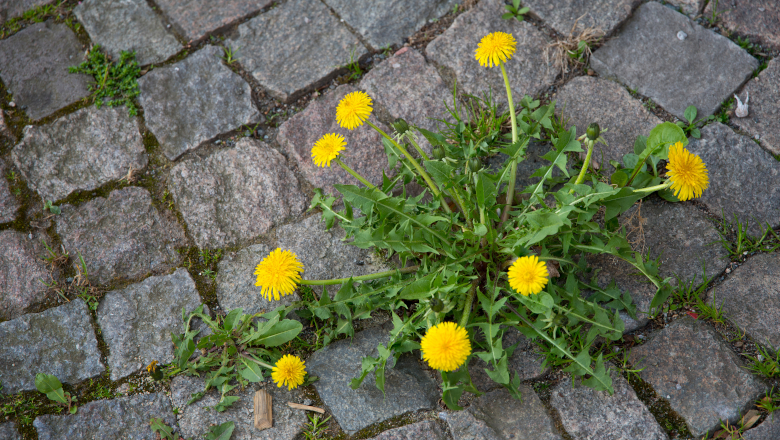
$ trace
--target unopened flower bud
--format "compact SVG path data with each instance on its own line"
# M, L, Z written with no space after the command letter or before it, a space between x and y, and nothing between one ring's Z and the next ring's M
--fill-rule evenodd
M598 138L600 134L600 128L598 124L596 123L591 123L588 127L586 132L588 139L592 141L596 141Z
M408 124L404 119L400 118L397 118L392 124L393 127L398 134L402 134L406 133L409 129L409 125Z
M446 156L446 152L443 146L439 145L435 147L434 147L432 151L433 157L439 160L443 159Z
M444 306L443 302L435 298L434 298L430 300L430 304L431 308L434 312L440 312L443 310Z
M482 167L481 161L476 157L472 157L468 162L468 166L471 172L478 172Z

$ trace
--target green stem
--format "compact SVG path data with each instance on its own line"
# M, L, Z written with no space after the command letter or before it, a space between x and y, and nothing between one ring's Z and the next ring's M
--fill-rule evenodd
M326 280L301 280L300 285L336 285L345 283L351 279L354 281L363 281L376 279L390 276L396 273L400 273L404 274L408 273L415 272L419 269L419 266L409 266L401 269L385 271L376 273L359 276Z
M334 160L346 171L365 185L369 188L375 188L375 186L369 182L355 171L345 164L337 157Z
M406 137L408 138L417 151L425 161L426 161L430 160L429 156L424 152L415 140L410 133L410 135Z
M508 218L514 199L515 184L517 171L517 159L516 157L512 159L510 167L510 173L506 197L506 205L502 214L501 222L505 222ZM518 139L517 128L517 124L511 89L507 73L503 62L498 66L500 66L506 89L511 122L512 134L512 144L516 143Z
M575 182L575 185L579 185L584 181L587 170L590 164L591 159L594 148L595 142L588 138L586 142L587 142L588 146L588 150L586 156L583 166ZM570 195L575 190L570 190Z
M476 294L476 290L477 280L473 280L465 302L463 311L462 316L460 322L460 326L465 328L467 326L473 301Z
M650 193L658 190L662 190L670 187L672 184L671 180L667 180L667 182L655 186L639 189L635 189L634 192L637 193Z
M248 356L242 354L241 356L245 358L249 359L263 367L270 369L268 370L273 370L274 366L271 365L252 357Z

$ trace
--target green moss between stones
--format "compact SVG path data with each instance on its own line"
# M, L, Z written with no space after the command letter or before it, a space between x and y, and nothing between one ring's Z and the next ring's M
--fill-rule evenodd
M672 409L668 401L660 397L652 387L635 374L630 375L624 371L621 371L624 377L632 387L636 393L638 398L643 402L662 428L666 431L670 439L692 439L693 437L689 430L683 418Z

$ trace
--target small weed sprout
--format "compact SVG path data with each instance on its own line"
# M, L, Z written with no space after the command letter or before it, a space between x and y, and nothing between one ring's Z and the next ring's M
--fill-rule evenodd
M49 399L62 405L67 408L70 414L75 414L77 411L77 407L75 404L76 399L72 397L70 393L64 391L61 383L56 376L42 373L37 373L35 380L35 385L38 391L46 395Z
M360 79L362 77L363 73L358 61L355 57L357 49L357 47L353 47L350 52L350 62L345 66L350 72L349 79L352 80Z
M549 44L544 48L545 60L549 63L551 59L553 64L563 77L571 70L588 64L592 52L590 48L599 43L605 34L602 29L594 27L585 28L576 34L577 24L581 16L573 24L568 37Z
M327 423L331 418L329 415L326 419L321 419L321 415L315 414L313 415L307 415L309 422L306 426L304 430L303 434L306 440L319 440L324 438L323 435L327 428Z
M93 76L96 83L90 86L91 95L97 107L105 104L111 107L126 105L130 116L137 116L137 110L133 99L141 93L137 81L141 73L140 68L135 60L135 52L122 51L119 60L115 63L111 61L110 57L102 52L99 45L93 45L87 56L87 60L78 66L69 67L70 73L80 73Z
M750 366L745 367L750 371L756 374L769 378L773 378L780 377L780 350L777 351L773 357L770 350L762 347L758 346L758 353L755 357L747 355L751 362Z
M514 18L521 22L524 21L524 15L528 13L531 10L527 7L521 7L521 0L512 0L512 5L504 5L505 9L509 12L504 13L502 16L503 19L510 19Z
M228 66L239 60L236 55L240 48L236 48L234 49L230 46L227 45L223 47L223 56L222 58Z

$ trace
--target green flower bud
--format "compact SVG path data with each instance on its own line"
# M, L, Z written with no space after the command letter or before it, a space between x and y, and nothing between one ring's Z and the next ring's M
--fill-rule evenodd
M482 167L481 161L476 157L472 157L468 162L468 166L471 172L478 172Z
M598 138L600 134L600 128L598 124L596 123L591 123L588 127L586 133L588 138L592 141L596 141Z
M400 118L398 118L392 124L393 127L398 134L402 134L406 133L409 129L409 125L408 124L404 119Z
M444 306L443 302L437 299L434 298L430 300L430 304L431 308L434 312L440 312L443 310Z
M434 147L432 151L433 157L439 160L443 159L446 155L446 151L443 146L439 145L435 147Z

